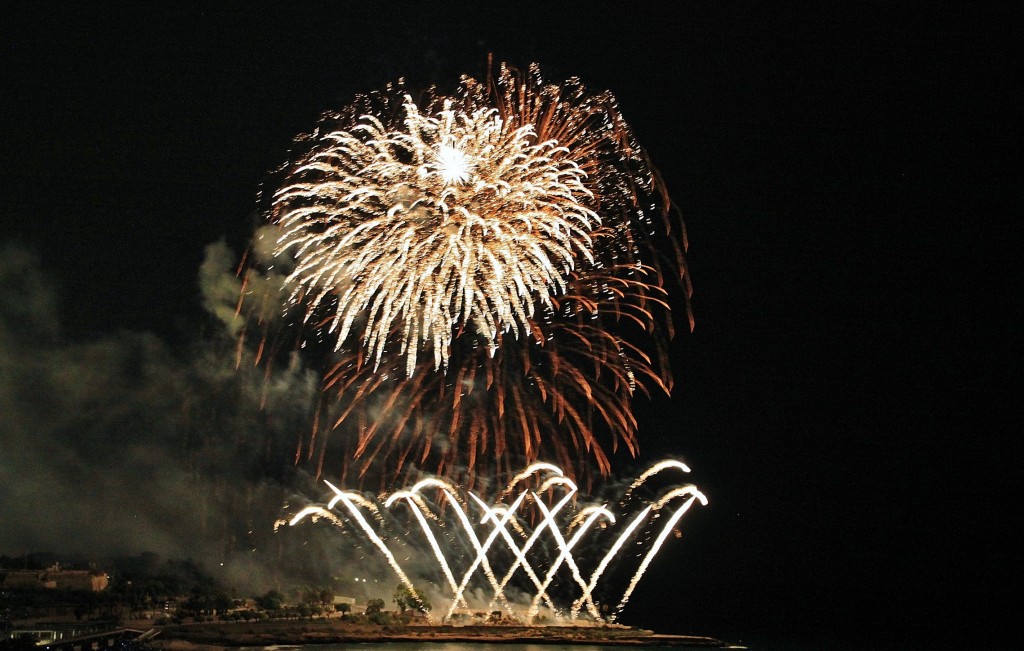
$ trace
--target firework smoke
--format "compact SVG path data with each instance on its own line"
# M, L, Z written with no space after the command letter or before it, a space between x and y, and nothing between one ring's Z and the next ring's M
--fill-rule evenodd
M308 406L318 395L318 378L299 367L276 373L272 382L264 382L263 369L235 369L235 339L228 334L172 348L151 333L122 331L86 339L60 321L62 297L34 254L17 245L0 242L0 546L3 553L46 551L87 555L93 559L150 551L169 558L198 558L212 573L241 589L265 590L282 582L304 581L323 572L319 551L334 542L316 533L301 555L283 553L282 542L265 523L268 515L316 488L308 476L291 466L294 431L306 423ZM203 296L214 318L225 314L212 308L226 301L237 303L238 289L230 252L223 243L210 245L200 274Z

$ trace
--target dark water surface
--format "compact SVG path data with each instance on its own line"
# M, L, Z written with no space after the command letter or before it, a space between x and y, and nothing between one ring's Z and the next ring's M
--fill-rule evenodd
M405 642L373 643L354 644L292 645L279 645L268 647L243 647L240 651L266 650L271 651L366 651L374 649L380 649L388 651L613 651L622 651L630 649L684 649L688 648L695 649L699 647L627 646L559 644L452 642Z
M372 643L356 644L292 645L282 645L267 647L243 647L240 651L366 651L377 649L384 651L625 651L631 649L707 649L715 647L692 647L634 646L514 643L436 642L404 642ZM753 651L793 651L816 650L847 651L870 649L880 651L940 648L933 645L918 645L881 639L855 641L848 639L820 636L811 638L795 636L791 638L736 640L724 639L726 649L749 649Z
M613 651L621 651L629 649L666 649L670 647L652 646L615 646L593 645L557 644L483 643L467 642L392 642L385 643L336 644L262 647L244 647L242 651L254 651L258 649L269 649L273 651L366 651L376 649L391 651ZM687 647L672 647L678 649Z

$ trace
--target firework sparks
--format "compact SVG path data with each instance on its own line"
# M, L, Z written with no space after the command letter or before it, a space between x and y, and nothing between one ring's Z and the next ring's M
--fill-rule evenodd
M636 427L629 404L635 391L671 390L665 343L672 333L665 278L686 280L681 227L658 178L609 93L590 93L575 78L561 84L545 84L534 65L525 74L503 66L483 84L466 76L453 96L430 91L415 95L399 84L361 98L343 111L325 116L313 134L300 138L269 199L268 220L275 237L270 260L252 263L248 273L284 270L288 303L303 321L301 343L323 341L332 351L324 376L324 390L338 397L332 418L317 419L312 438L298 449L322 471L330 428L346 426L345 460L357 460L360 476L376 461L388 460L386 475L401 474L407 461L434 467L439 475L452 468L466 469L470 483L478 468L509 477L520 459L554 458L571 471L591 459L603 475L611 469L606 444L637 452Z
M335 494L327 509L341 503L347 508L338 515L319 507L305 507L288 522L294 526L305 518L327 516L336 526L349 519L358 527L341 528L353 534L361 530L381 553L402 584L414 590L411 577L397 562L393 546L403 544L414 564L423 570L411 537L416 528L398 522L397 530L389 534L378 501L388 510L400 502L408 505L445 581L436 584L447 585L450 602L442 619L450 619L458 608L470 607L469 593L480 572L490 593L490 603L474 605L489 610L498 603L511 616L533 621L543 603L557 621L575 621L584 607L591 619L613 621L621 613L653 559L695 501L707 505L707 499L694 485L670 486L632 516L624 527L614 528L619 518L605 506L591 505L577 509L570 505L578 495L576 486L564 478L562 470L546 463L520 474L515 483L522 484L513 499L509 490L499 492L499 503L491 503L475 493L457 488L433 477L374 501L327 484ZM655 535L654 542L638 555L641 559L616 605L603 617L597 591L610 566L624 562L624 550L641 544L642 533ZM511 584L526 595L529 606L517 610L505 593ZM560 602L551 589L556 586L563 592L567 586L575 586L577 597ZM441 500L435 505L421 496L423 488L440 488ZM365 509L383 528L376 531L362 514ZM461 536L446 536L443 532L458 522ZM481 512L479 519L471 518L467 510L472 504ZM582 547L588 551L578 559L573 552ZM531 514L540 517L535 527L530 527ZM501 496L512 498L507 506L500 502ZM446 508L454 514L454 520L444 517ZM601 517L605 520L602 528L593 527ZM659 470L645 472L645 481ZM547 498L555 501L550 508L544 504ZM677 462L660 467L679 467Z
M275 194L276 220L282 230L275 255L291 251L297 263L287 280L293 289L292 300L310 296L307 318L323 304L332 304L329 332L337 331L336 347L342 347L358 324L358 336L378 367L392 332L398 334L407 374L413 376L420 347L432 349L435 369L447 364L455 332L469 328L495 347L500 333L527 334L536 309L552 309L552 293L564 294L566 278L579 257L592 262L590 233L601 221L590 206L592 195L583 183L585 173L555 141L538 142L533 125L515 127L499 117L496 108L456 114L448 99L435 117L422 114L407 94L402 106L406 116L400 129L387 129L374 116L363 116L353 129L323 135L324 144L290 174L293 181Z

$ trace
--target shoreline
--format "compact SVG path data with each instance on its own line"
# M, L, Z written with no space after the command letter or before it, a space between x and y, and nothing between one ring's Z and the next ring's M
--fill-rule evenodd
M162 627L158 636L147 641L147 645L165 651L221 651L243 647L265 647L279 645L433 642L509 644L595 644L626 647L648 645L689 648L720 648L727 645L712 637L658 634L647 630L622 627L534 626L445 626L345 624L330 622L267 622L259 623L198 624Z

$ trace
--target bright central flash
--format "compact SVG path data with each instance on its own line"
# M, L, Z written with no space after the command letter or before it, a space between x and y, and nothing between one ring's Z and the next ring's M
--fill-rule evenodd
M437 156L439 165L439 171L445 184L449 185L466 183L469 179L472 165L464 152L450 145L441 145L438 150Z

